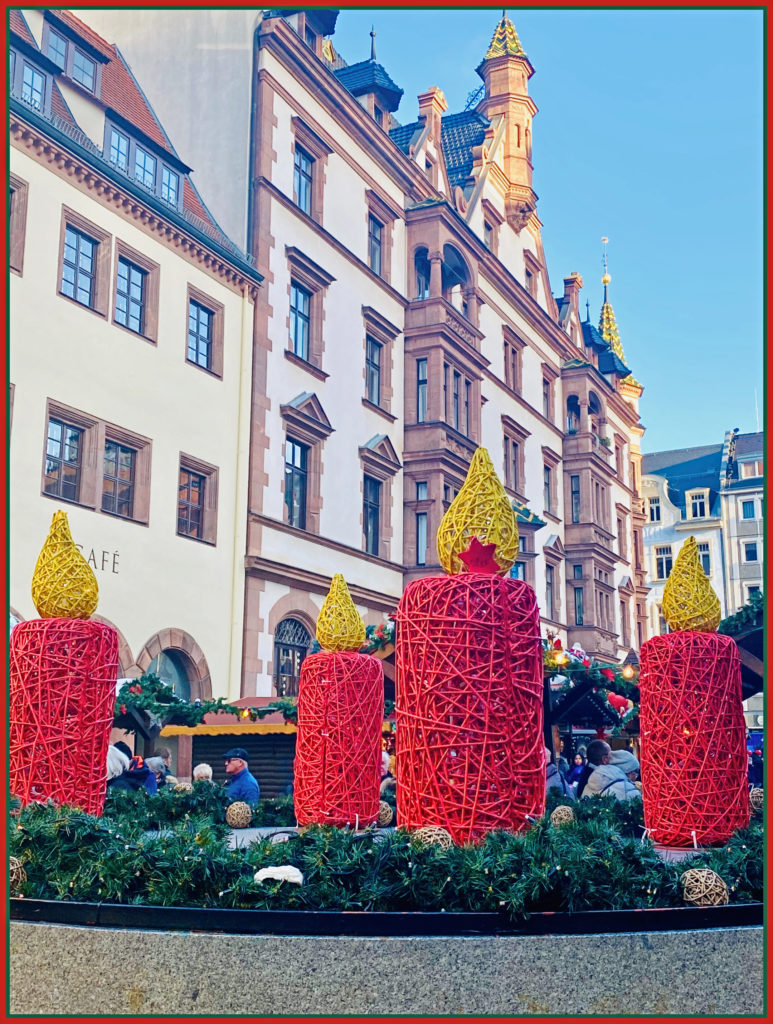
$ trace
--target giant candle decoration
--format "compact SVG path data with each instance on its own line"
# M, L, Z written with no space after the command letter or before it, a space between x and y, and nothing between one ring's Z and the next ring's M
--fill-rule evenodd
M102 814L105 795L107 750L113 719L118 663L118 637L114 627L87 620L97 607L98 589L95 576L71 538L66 513L57 511L33 573L32 597L41 618L19 623L12 631L10 641L10 789L23 803L49 798L76 805L93 814Z
M379 659L358 652L366 637L364 624L353 603L342 575L336 573L318 618L316 634L323 651L304 658L300 673L297 723L298 727L294 779L294 804L298 824L367 825L376 822L379 810L381 769L381 731L384 709L383 670Z
M722 843L750 819L739 652L733 638L715 633L720 620L720 603L699 563L695 537L689 537L682 547L664 589L663 612L672 633L651 638L641 646L640 667L641 766L645 823L653 839L664 846L708 845Z
M414 580L406 589L397 612L396 763L398 817L402 826L411 829L433 824L447 829L456 842L477 841L494 829L520 830L530 816L542 815L545 795L542 689L543 681L538 607L534 590L523 581L503 577L515 560L518 549L518 532L514 512L484 448L475 450L466 481L444 516L437 534L438 556L448 575Z

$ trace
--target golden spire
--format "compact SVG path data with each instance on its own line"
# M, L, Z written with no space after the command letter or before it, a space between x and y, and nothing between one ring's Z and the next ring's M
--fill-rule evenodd
M475 537L479 545L492 545L491 554L500 574L509 571L516 559L519 545L517 521L509 499L493 467L489 454L485 448L478 447L473 456L464 484L444 515L437 533L438 560L449 575L467 571L467 562L461 556L467 552Z
M604 341L608 343L619 360L625 365L625 357L617 326L614 312L608 297L608 287L611 281L611 276L608 272L606 246L609 240L603 236L601 240L604 246L603 255L604 273L601 280L604 287L604 297L599 324L599 331ZM630 384L641 387L640 383L630 374L623 379L623 383Z
M696 538L690 535L682 546L664 588L662 607L665 619L672 631L692 630L702 632L716 632L721 618L720 602L699 561Z
M333 576L329 592L325 599L317 621L316 637L324 651L357 651L365 644L366 634L364 623L353 602L342 574L338 573Z
M55 618L88 619L96 609L98 601L98 585L94 573L72 540L66 513L58 509L53 515L49 533L37 560L32 579L31 591L33 602L41 618Z
M503 9L502 17L495 30L488 50L484 58L486 60L502 56L527 56L520 43L514 25Z

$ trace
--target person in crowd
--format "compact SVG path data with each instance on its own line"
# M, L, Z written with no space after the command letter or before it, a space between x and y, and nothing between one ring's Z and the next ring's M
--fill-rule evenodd
M578 750L573 759L573 763L566 776L566 780L569 785L575 786L578 782L583 773L583 769L586 762L584 757Z
M161 759L164 766L164 780L174 775L171 768L171 750L166 747L159 747L154 752L153 756Z
M112 785L116 789L137 790L145 788L148 793L155 794L157 790L156 773L145 764L144 758L138 755L132 758L127 769L120 775L113 780Z
M158 754L145 759L145 763L150 770L154 772L156 779L157 788L159 791L165 787L167 777L165 771L166 767L162 758Z
M558 745L558 752L556 756L555 762L560 772L565 779L570 769L569 763L564 755L564 741L559 738Z
M244 801L248 803L257 803L260 795L259 785L254 776L249 772L247 751L242 748L232 748L223 755L226 773L229 777L226 783L226 792L231 801Z
M127 761L130 761L134 754L131 748L124 741L119 741L112 745L127 757Z
M571 790L564 776L559 770L556 764L552 762L550 749L546 746L544 748L546 771L546 789L554 788L558 788L564 796L572 796Z
M577 799L581 799L585 787L591 775L596 768L607 763L611 752L611 747L603 740L594 740L588 745L587 752L587 760L577 781L576 795Z
M628 750L616 750L610 752L605 763L601 764L594 770L583 789L583 798L599 795L612 796L620 800L627 800L640 797L640 793L634 781L640 770L639 760Z
M213 776L213 768L208 764L204 763L200 763L193 768L192 777L192 782L203 781L212 782Z
M381 769L381 780L382 782L390 776L389 768L390 760L390 754L386 749L382 749L381 762L382 760Z
M107 759L107 788L109 789L129 766L131 758L127 755L115 745L108 746Z
M764 766L762 750L758 748L753 751L751 757L751 763L749 767L749 782L752 788L758 788L763 786L763 774Z

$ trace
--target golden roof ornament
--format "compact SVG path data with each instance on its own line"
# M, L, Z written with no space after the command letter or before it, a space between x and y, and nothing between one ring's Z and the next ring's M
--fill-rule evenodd
M365 625L352 600L346 583L342 574L338 573L333 576L329 592L324 602L317 621L316 637L324 651L358 651L366 641Z
M625 365L625 356L618 329L614 312L608 297L608 287L611 282L611 276L608 271L607 263L606 245L609 239L604 236L601 240L604 245L603 261L604 273L601 280L604 287L604 301L602 307L599 324L599 332L604 340L608 343L620 361ZM641 387L640 383L635 379L633 375L629 373L621 382Z
M516 517L504 488L495 471L488 452L484 447L478 447L473 456L464 484L444 515L437 533L438 559L448 574L457 574L468 570L462 555L470 549L474 538L478 546L493 546L491 554L500 574L508 572L514 563L518 553L519 537Z
M484 58L486 60L502 56L527 56L520 42L514 26L512 22L503 10L503 15L495 30L488 50Z
M31 591L34 604L41 618L87 619L95 612L98 602L98 586L95 574L72 540L67 514L58 509L53 515L48 536L41 550L33 573Z
M691 630L701 632L715 632L720 624L721 612L719 599L712 587L700 563L696 538L690 535L682 546L664 588L662 607L664 616L671 631Z

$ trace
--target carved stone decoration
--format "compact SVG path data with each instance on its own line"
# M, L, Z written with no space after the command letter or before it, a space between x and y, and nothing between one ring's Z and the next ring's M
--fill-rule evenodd
M520 196L512 199L506 199L505 206L507 223L517 234L521 232L528 222L529 218L536 210L536 203Z
M452 195L454 206L459 213L465 214L467 209L467 202L464 196L463 190L458 185L454 187Z

